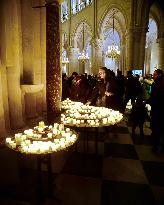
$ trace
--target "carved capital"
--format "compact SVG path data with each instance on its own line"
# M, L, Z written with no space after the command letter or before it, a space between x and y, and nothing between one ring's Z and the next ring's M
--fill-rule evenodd
M125 36L126 39L131 38L139 39L143 36L146 36L147 31L148 33L148 28L144 27L136 27L134 28L130 28L126 31Z

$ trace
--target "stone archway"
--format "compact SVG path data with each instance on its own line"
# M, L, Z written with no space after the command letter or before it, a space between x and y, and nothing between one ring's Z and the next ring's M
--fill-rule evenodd
M87 48L88 48L88 43L90 43L92 36L92 31L90 25L85 21L81 21L77 26L75 30L74 29L73 38L74 48L75 48L77 52L76 53L76 57L75 55L74 62L75 62L78 69L78 73L82 74L86 72L87 73L89 74L90 72L90 63L92 60L90 55L89 57L91 58L85 63L79 63L78 60L78 54L82 52L84 49L85 53Z
M113 20L114 22L114 33L116 33L119 39L120 55L121 56L117 59L116 59L114 64L120 65L119 66L118 68L122 70L124 73L126 62L125 54L126 52L125 38L126 30L126 19L123 14L118 8L112 7L107 11L105 16L103 16L100 22L99 27L99 35L101 40L102 38L103 46L103 51L104 55L103 60L104 62L106 59L105 53L107 49L106 50L106 45L107 41L106 40L110 38L113 34L110 32L113 26ZM114 17L113 19L113 15L114 13Z
M145 58L145 69L146 73L153 73L154 70L158 68L164 70L164 57L163 59L164 53L164 23L163 25L164 17L163 12L157 3L155 3L151 6L149 16L149 20L151 19L153 20L156 27L156 34L154 37L153 46L151 50L152 51L151 53L149 48L149 54L150 55L145 57L149 58L148 57L150 58L148 59ZM148 48L146 47L145 53L147 54ZM149 32L146 34L149 35ZM150 23L150 21L148 22ZM149 25L150 28L150 24ZM153 59L154 57L154 61ZM149 60L149 62L147 61Z
M74 48L79 48L81 52L82 48L82 43L83 27L83 23L84 25L84 34L85 32L84 41L84 46L86 46L86 42L90 40L91 40L92 34L91 26L85 21L81 21L77 26L74 31L73 34Z
M146 38L145 55L145 67L144 65L145 70L145 74L153 73L156 68L157 70L158 66L158 51L157 34L157 25L154 19L153 18L149 18L148 33L147 31Z

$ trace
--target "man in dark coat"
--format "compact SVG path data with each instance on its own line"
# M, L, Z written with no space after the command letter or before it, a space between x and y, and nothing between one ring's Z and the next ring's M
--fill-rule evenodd
M163 119L164 117L164 75L162 71L163 70L158 69L156 70L155 70L153 75L154 83L152 84L152 88L150 97L146 102L150 104L151 106L151 119L152 137L153 151L160 151L158 150L164 149L164 123Z
M131 100L131 104L133 104L134 103L136 98L142 93L142 88L141 84L137 78L133 76L132 71L130 70L128 71L127 72L127 77L125 85L125 96L123 106L123 111L124 111L129 100Z

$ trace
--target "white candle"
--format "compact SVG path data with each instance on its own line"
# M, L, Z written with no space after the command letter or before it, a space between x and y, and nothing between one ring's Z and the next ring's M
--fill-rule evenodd
M49 133L47 134L48 138L52 138L53 133L52 135L52 133Z

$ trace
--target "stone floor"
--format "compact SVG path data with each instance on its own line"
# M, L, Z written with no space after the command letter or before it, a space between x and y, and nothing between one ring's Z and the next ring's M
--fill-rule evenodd
M91 129L87 131L89 141L88 144L88 153L84 149L83 132L82 132L77 144L76 149L71 149L66 152L62 152L52 155L52 165L54 180L54 194L62 201L58 201L45 195L43 202L37 203L37 186L36 159L31 157L21 156L12 151L5 148L0 149L0 159L1 163L0 174L0 205L31 205L35 204L52 205L111 205L164 205L164 154L160 153L154 154L151 150L151 141L149 123L145 123L144 133L146 134L142 139L139 134L139 130L136 130L136 136L131 136L131 127L127 126L126 117L114 130L113 128L106 130L99 129L98 154L95 154L95 132ZM48 194L46 186L47 187L46 169L43 166L43 181L44 193Z

